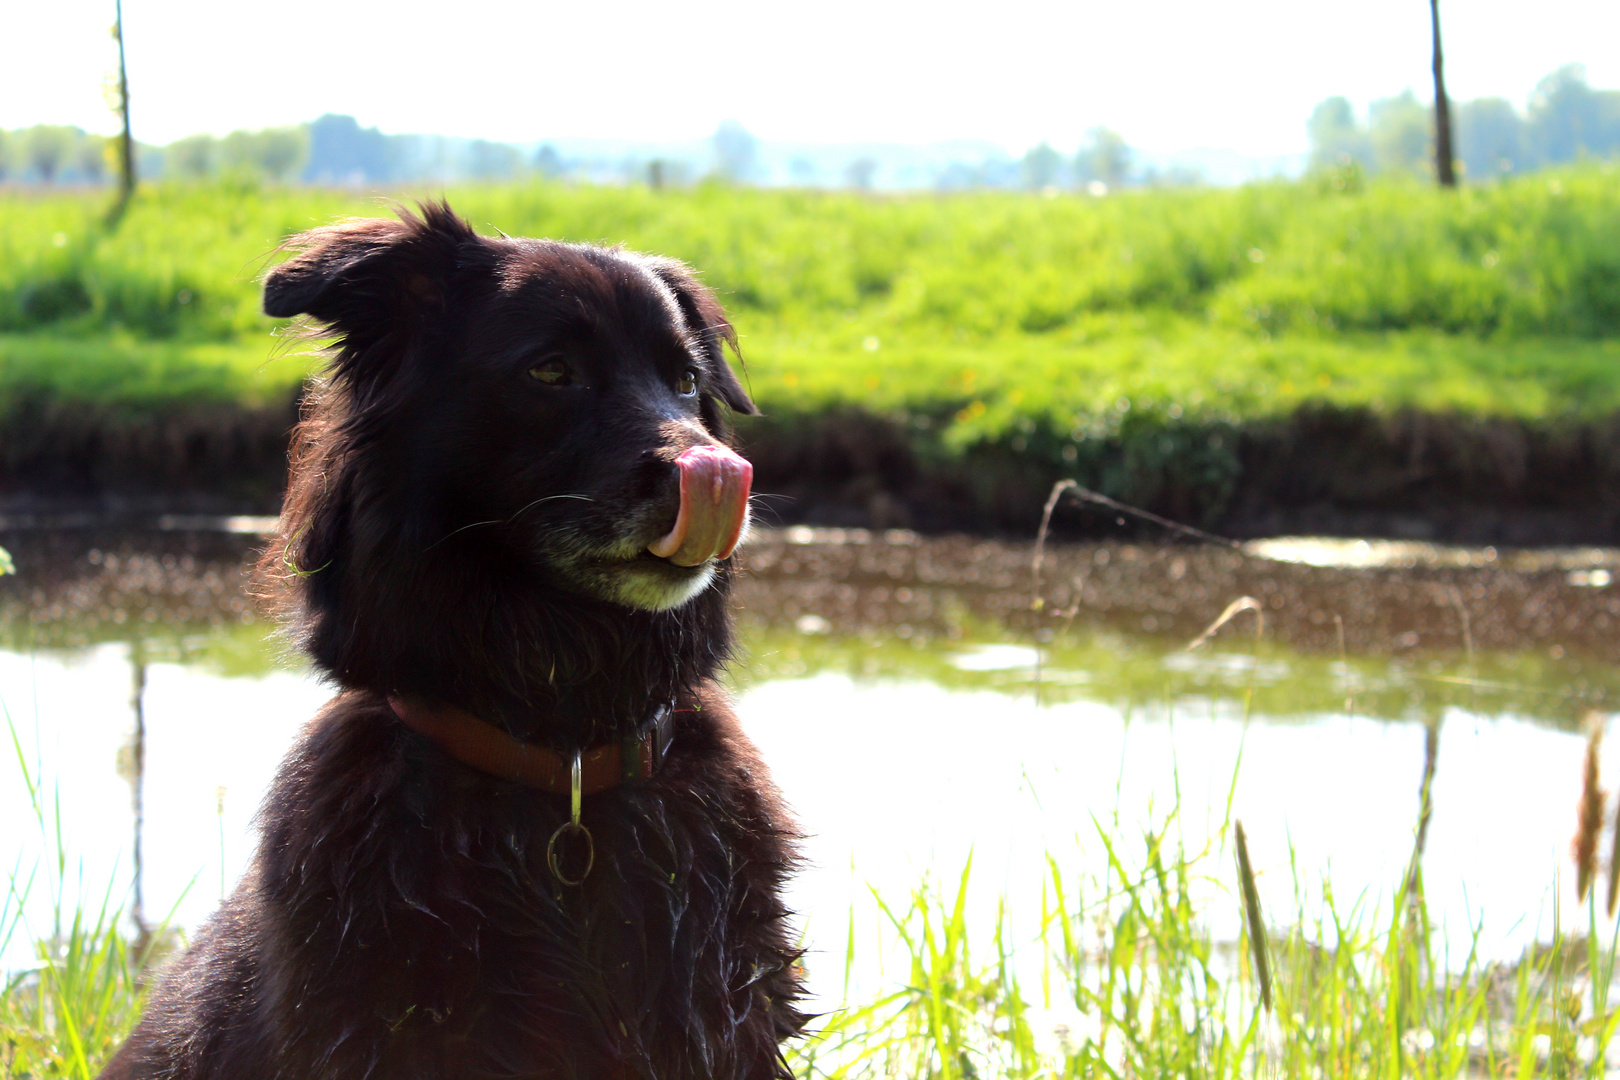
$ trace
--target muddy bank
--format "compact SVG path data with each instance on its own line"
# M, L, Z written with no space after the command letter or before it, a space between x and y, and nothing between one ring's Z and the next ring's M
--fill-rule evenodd
M758 469L760 490L784 496L767 505L784 522L1030 537L1052 483L1064 478L1175 520L1237 538L1294 534L1385 537L1502 546L1620 543L1620 418L1543 425L1411 412L1386 417L1365 411L1307 409L1283 419L1246 424L1151 421L1126 427L1108 439L1073 441L1036 430L1004 443L981 444L955 456L903 423L858 413L758 421L744 427L743 437ZM1066 504L1053 523L1059 535L1071 538L1164 538L1108 512Z
M276 513L286 476L289 432L298 418L298 401L290 399L255 409L216 403L169 409L57 404L43 401L20 401L0 421L0 507L17 512L59 512L79 510L137 514L192 510L228 513Z
M1540 424L1410 412L1387 416L1364 411L1304 409L1284 419L1247 423L1139 418L1104 437L1083 438L1034 426L1012 437L957 450L944 446L939 418L880 416L854 410L744 418L738 434L755 467L762 519L779 526L802 523L1006 537L1032 537L1050 485L1065 476L1125 502L1232 537L1302 534L1416 538L1485 545L1620 544L1620 418ZM295 401L253 410L216 406L135 415L109 410L21 405L0 422L0 513L48 513L89 508L130 514L191 511L274 514L284 477L287 434L297 416ZM1070 506L1058 512L1057 534L1071 539L1164 538L1110 513Z
M1304 410L1285 421L1253 426L1242 433L1240 482L1218 516L1223 532L1244 537L1287 534L1377 536L1505 546L1564 544L1614 544L1620 540L1620 418L1546 424L1405 412L1385 417L1362 411Z
M794 528L761 531L739 552L738 617L779 630L956 638L974 620L1030 641L1074 626L1111 627L1133 635L1160 635L1185 645L1238 597L1252 596L1264 607L1265 635L1302 652L1331 655L1456 656L1472 651L1518 651L1620 664L1620 551L1552 553L1479 550L1460 557L1406 560L1404 565L1325 567L1280 561L1217 547L1106 542L1053 544L1044 558L1040 609L1032 605L1031 544L960 537L929 538L911 532ZM262 538L252 533L7 528L0 521L0 541L14 556L20 573L0 580L0 637L12 644L76 645L258 620L247 594L247 571ZM1253 633L1252 613L1241 616L1222 633L1244 639Z
M904 534L866 534L859 530L786 530L762 536L742 551L747 573L737 599L743 616L783 627L812 614L842 633L905 625L910 633L947 636L964 616L991 619L1020 636L1088 624L1191 642L1238 597L1253 597L1263 607L1265 634L1301 652L1334 655L1425 655L1496 651L1543 651L1554 660L1575 654L1620 664L1620 555L1614 552L1520 553L1487 549L1476 558L1386 566L1326 567L1270 559L1219 547L1108 542L1052 545L1043 559L1040 607L1033 604L1032 544L960 537L930 539ZM1254 633L1251 612L1237 618L1221 633L1242 639Z

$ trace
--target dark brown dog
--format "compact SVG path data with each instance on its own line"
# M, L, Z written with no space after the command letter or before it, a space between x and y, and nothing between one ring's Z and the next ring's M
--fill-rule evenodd
M727 558L746 517L748 466L725 446L724 410L754 411L720 351L733 332L714 298L677 262L588 246L479 236L441 204L395 221L367 220L313 230L292 242L297 254L267 275L264 307L271 316L312 315L340 341L298 431L281 530L260 567L301 645L341 690L287 758L262 811L260 850L241 885L158 984L143 1020L102 1076L110 1078L759 1078L787 1076L778 1046L803 1026L793 944L779 892L794 863L789 824L766 772L713 680L728 653ZM571 821L570 790L582 791L577 825Z

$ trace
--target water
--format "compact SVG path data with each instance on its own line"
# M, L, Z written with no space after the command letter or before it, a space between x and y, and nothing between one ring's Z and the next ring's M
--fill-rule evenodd
M976 917L1007 895L1015 940L1034 938L1049 853L1071 872L1101 866L1103 832L1132 848L1142 822L1178 813L1174 833L1192 850L1216 843L1228 814L1244 820L1269 915L1282 923L1315 910L1325 881L1341 906L1387 904L1411 857L1428 731L1439 733L1424 883L1460 961L1476 933L1484 955L1508 959L1576 913L1567 856L1585 744L1580 727L1620 690L1612 647L1595 622L1609 615L1608 553L1398 553L1398 565L1308 566L1198 549L1115 545L1063 548L1047 560L1041 610L1031 605L1027 547L895 535L779 533L746 548L753 575L737 595L745 650L735 674L741 715L801 820L808 863L791 900L805 919L812 981L835 995L852 916L862 959L857 990L881 980L880 919L869 890L902 903L923 878L954 882L971 854ZM221 533L81 531L6 535L23 573L0 587L0 693L29 773L46 781L44 829L13 767L0 787L0 857L22 873L65 851L68 902L133 899L132 692L138 681L144 725L141 909L146 921L194 928L233 884L253 850L252 814L285 749L331 690L284 660L241 596L246 540ZM1228 851L1209 860L1203 907L1217 937L1238 936ZM1268 620L1260 639L1248 611L1192 653L1185 645L1238 595L1255 595ZM50 933L50 896L37 889L28 907L30 933ZM26 962L28 942L8 942L0 967Z

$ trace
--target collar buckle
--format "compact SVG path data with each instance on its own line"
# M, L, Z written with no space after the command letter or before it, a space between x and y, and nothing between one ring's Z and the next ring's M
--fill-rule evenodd
M645 781L651 778L662 764L672 740L675 709L672 702L659 705L652 718L640 730L625 737L620 744L621 782Z

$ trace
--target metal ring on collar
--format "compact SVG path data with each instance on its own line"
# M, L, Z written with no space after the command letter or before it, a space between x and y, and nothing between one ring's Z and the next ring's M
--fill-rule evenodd
M554 877L565 886L578 886L588 877L594 865L594 841L589 829L570 820L562 824L555 830L548 841L546 854L548 865ZM570 878L563 869L557 849L558 840L566 833L571 834L577 833L583 837L585 842L585 865L577 878Z
M549 868L558 881L567 886L578 886L588 876L594 865L594 840L589 830L581 824L583 767L581 751L575 750L570 765L570 820L559 826L552 834L547 845L547 860ZM565 832L583 835L586 846L586 865L578 878L571 879L564 873L557 852L557 841Z

